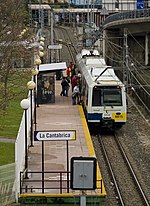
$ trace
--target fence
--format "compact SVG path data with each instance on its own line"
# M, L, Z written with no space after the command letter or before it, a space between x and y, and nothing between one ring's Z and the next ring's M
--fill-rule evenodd
M14 188L16 196L16 201L18 201L18 197L20 193L20 171L24 171L25 161L25 113L24 111L22 118L20 126L17 137L15 144L15 162L16 166L15 171L15 181ZM31 107L29 107L29 109L27 111L27 145L29 146L30 141L30 137L31 117L30 119L31 111ZM30 95L28 95L28 99L30 100ZM32 96L32 98L34 104L34 99ZM32 113L33 115L33 110ZM32 105L34 105L33 103Z
M0 167L0 204L1 206L5 206L10 204L14 202L15 202L15 192L13 186L14 188L15 174L15 163L10 164L6 165Z
M27 174L20 172L20 194L30 193L34 194L34 193L38 194L45 193L58 194L69 193L69 189L71 192L70 181L70 171L48 171L42 172L34 171L30 172L26 172ZM97 184L97 188L100 192L101 194L103 193L102 186L102 179L98 179L96 180ZM30 180L29 178L25 178L24 178L26 174L28 177L30 176Z

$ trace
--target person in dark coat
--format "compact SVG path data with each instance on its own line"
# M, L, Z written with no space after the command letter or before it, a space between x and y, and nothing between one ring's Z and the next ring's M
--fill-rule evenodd
M60 94L62 96L67 96L68 98L68 94L69 88L70 86L68 81L70 81L65 78L67 77L63 77L61 82L62 90Z
M61 96L65 96L65 77L62 77L61 85L62 89L61 93L60 94Z
M69 82L70 84L70 80L69 77L66 77L65 88L65 94L67 98L68 96L70 86Z

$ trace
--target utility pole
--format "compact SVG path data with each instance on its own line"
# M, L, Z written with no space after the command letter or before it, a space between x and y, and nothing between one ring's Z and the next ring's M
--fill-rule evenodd
M88 8L87 18L87 22L88 24L90 20L89 17L89 2L90 4L89 0L86 1L88 5L87 4Z
M127 28L124 28L124 45L123 60L123 82L126 88L126 92L128 92L128 88L129 74L129 57L128 50L127 35Z
M54 24L53 19L53 10L51 10L51 31L50 29L51 33L50 37L51 39L51 45L55 44L54 43L53 29L53 25L54 27L53 22ZM53 63L54 51L55 50L51 49L51 63Z
M29 26L32 27L33 26L32 23L33 23L32 20L32 13L31 4L31 0L29 0Z
M44 26L44 15L42 5L42 0L40 0L39 3L39 20L41 32L41 36L42 35L42 31Z

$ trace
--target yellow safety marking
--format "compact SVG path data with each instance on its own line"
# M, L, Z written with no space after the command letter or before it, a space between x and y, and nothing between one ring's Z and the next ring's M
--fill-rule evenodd
M83 109L81 105L78 105L78 109L79 109L80 116L82 123L83 127L86 140L86 142L87 144L90 157L96 157L95 152L92 141L91 142L91 138L87 124L84 114ZM106 196L106 192L103 181L102 183L102 195L100 190L99 188L98 193L99 196L104 195ZM98 162L97 163L97 180L100 180L102 179L102 178L99 167ZM100 182L98 181L97 183L97 187L100 188Z
M126 121L126 117L127 119L126 114L127 113L122 113L118 115L116 113L112 113L112 119L117 120L122 120Z
M30 193L26 193L24 194L20 194L20 197L29 197L36 196L34 197L39 196L37 197L41 196L42 198L42 196L47 197L72 197L76 195L69 193L64 194L66 193L60 194L42 194L38 193L40 194L34 193L36 194Z

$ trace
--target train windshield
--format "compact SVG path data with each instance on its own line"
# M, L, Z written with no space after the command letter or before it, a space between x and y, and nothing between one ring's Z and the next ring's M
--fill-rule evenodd
M116 86L112 86L106 87L107 86L103 87L94 87L93 89L92 106L122 106L122 101L121 88Z

